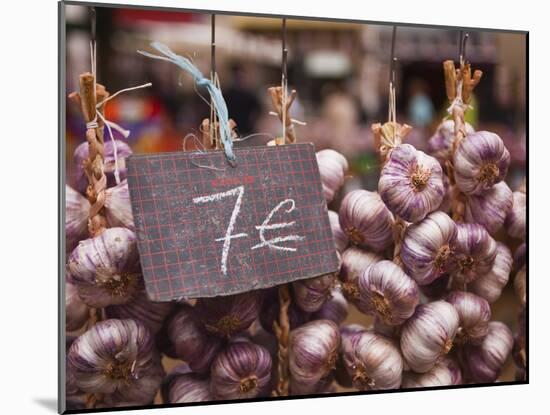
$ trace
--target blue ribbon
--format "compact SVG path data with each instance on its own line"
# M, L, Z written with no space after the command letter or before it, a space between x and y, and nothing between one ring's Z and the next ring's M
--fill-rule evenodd
M155 59L164 60L173 63L191 75L197 85L206 87L212 99L216 113L219 119L220 132L226 157L231 165L235 165L236 158L233 152L233 144L229 127L228 109L220 89L209 79L204 77L198 68L188 59L178 55L171 51L169 47L159 42L152 42L150 45L164 56L155 55L144 51L138 50L137 52L145 56Z

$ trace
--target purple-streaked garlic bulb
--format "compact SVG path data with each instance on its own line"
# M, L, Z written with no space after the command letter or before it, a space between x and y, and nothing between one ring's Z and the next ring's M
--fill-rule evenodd
M74 331L83 327L88 320L90 314L90 310L86 304L80 299L76 288L70 280L66 280L65 291L66 331Z
M83 169L83 163L89 158L89 147L88 142L84 142L75 149L74 155L74 159L76 167L76 178L78 190L84 191L88 184L86 176ZM104 144L104 171L107 178L107 184L109 188L117 184L114 175L115 169L115 162L112 140L107 140ZM125 179L127 171L126 162L126 158L133 153L129 145L120 140L115 140L117 152L118 165L120 178L121 181Z
M66 249L68 252L72 251L79 241L85 239L88 235L88 221L90 206L88 199L68 185L65 185L65 208L65 227Z
M155 334L161 330L164 321L174 308L174 304L169 302L154 302L149 299L145 290L141 290L130 302L124 304L109 306L105 309L107 318L128 319L139 320Z
M527 279L526 266L523 266L517 273L514 279L514 289L518 299L523 307L527 306L526 305L527 287L526 282L527 284Z
M331 228L334 239L335 245L336 250L341 253L345 250L348 244L348 238L345 232L341 229L338 213L329 209L328 214Z
M497 245L495 241L489 234L483 226L476 224L472 224L458 223L457 228L455 263L455 268L451 273L453 284L460 285L471 283L479 277L491 271L493 266L497 251Z
M340 342L340 335L338 326L333 322L329 320L314 320L299 327L290 332L289 353L289 368L291 376L295 381L305 384L314 385L324 378L335 368Z
M439 206L438 210L448 214L450 214L452 210L452 202L453 204L451 186L447 175L443 171L442 180L443 178L444 194L443 199L440 206Z
M385 336L399 341L402 326L390 325L386 324L379 318L375 318L372 328L375 332Z
M403 380L401 386L403 388L421 388L454 385L453 380L454 380L452 371L450 370L448 366L442 362L434 365L431 369L424 373L406 372L403 373Z
M526 346L527 348L526 339L526 310L527 309L523 308L518 317L518 330L514 338L514 344L513 348L512 353L513 358L516 365L516 380L526 380L527 353Z
M137 404L151 404L164 376L164 372L158 354L154 348L154 341L152 333L141 323L133 320L125 320L109 319L98 323L75 340L69 349L67 362L68 370L73 372L75 385L85 393L110 395L113 401L131 402Z
M443 173L440 163L434 158L416 149L410 144L401 144L392 150L381 172L378 189L381 198L391 212L409 222L418 222L437 209L441 204L445 191L443 183Z
M386 337L370 330L357 331L341 330L341 347L343 362L352 380L353 386L360 390L375 390L394 389L400 387L403 368L403 360L399 349L393 341Z
M502 322L494 321L489 323L489 331L480 345L467 345L463 351L462 355L464 368L472 381L486 383L495 381L498 377L513 347L513 337L509 328Z
M459 385L463 383L462 370L459 362L456 356L452 355L447 355L440 361L449 369L451 373L452 381L451 385Z
M357 247L349 247L342 255L342 264L339 276L342 287L342 292L348 300L354 303L358 300L359 296L357 285L358 277L371 265L382 260L384 258L377 254L365 251Z
M290 378L289 385L289 394L292 396L296 396L305 395L309 396L317 394L330 393L335 392L332 387L334 376L331 372L327 377L323 378L318 382L314 384L300 382L293 378Z
M515 273L520 269L526 264L527 256L527 245L524 241L520 246L518 246L515 252L514 251L512 272Z
M459 326L454 340L456 344L475 343L479 343L488 333L489 322L491 317L491 310L488 302L483 298L470 292L460 291L453 291L447 296L446 301L453 305L459 316Z
M118 226L127 228L133 230L135 229L132 212L127 180L124 180L119 184L105 190L105 215L109 226L114 227Z
M279 322L280 305L276 289L274 297L270 295L265 301L259 317L262 328L273 335L274 333L273 325L275 321ZM298 327L311 320L311 314L303 311L291 302L288 309L288 313L289 325L291 330Z
M347 161L343 155L331 149L325 149L316 153L316 156L320 174L323 191L327 204L332 201L339 190L344 185L345 177L349 167Z
M458 145L453 157L453 163L456 183L459 189L467 195L480 194L486 191L505 178L510 161L510 155L501 138L496 134L485 131L479 131L472 134L468 134Z
M263 392L270 382L271 376L272 359L268 351L263 347L247 341L237 341L228 344L226 348L220 352L214 361L211 368L211 389L213 394L216 399L243 399L256 397Z
M499 182L489 189L478 195L471 195L466 197L464 217L465 221L469 223L477 223L485 227L490 234L495 234L501 228L505 221L507 215L512 207L512 192L505 182Z
M347 234L350 241L355 244L365 248L369 248L377 252L381 252L393 242L393 234L392 230L393 222L393 216L382 201L378 193L360 189L348 192L342 201L339 212L339 219L342 230Z
M212 362L220 350L223 342L218 337L209 335L201 326L194 314L194 310L188 306L182 306L180 310L171 318L167 328L167 333L170 340L174 347L175 354L180 358L188 363L193 372L200 373L208 372Z
M454 121L450 119L441 122L434 134L428 141L428 152L440 162L443 167L446 161L451 159L452 153L452 144L455 135L454 130ZM467 134L471 134L475 132L474 128L469 123L465 123L465 130Z
M468 285L468 290L486 299L490 303L494 303L501 295L502 291L508 282L513 262L510 250L506 245L500 242L497 242L497 253L491 270L487 273L481 275L474 281Z
M334 322L338 325L342 324L347 317L348 313L348 303L341 291L340 287L335 287L330 291L330 295L328 299L319 310L312 315L312 319L315 320L325 319L330 320Z
M401 268L391 261L383 260L372 265L365 270L358 280L358 286L359 296L357 304L357 308L364 313L374 315L388 325L399 325L405 322L414 312L419 300L419 291L416 282L405 273Z
M402 353L406 363L413 371L420 373L424 373L433 368L435 364L441 360L452 348L454 339L458 329L459 323L459 316L456 310L450 303L441 300L418 306L413 316L406 322L402 328L400 344Z
M323 276L296 281L291 284L294 302L298 305L299 308L306 312L311 313L319 310L330 296L330 291L334 283L335 276L331 274L328 274Z
M526 201L527 197L525 193L520 191L515 191L517 192L513 192L513 201L511 209L510 209L506 218L506 227L508 234L512 237L521 239L525 241L526 235Z
M205 402L214 400L210 390L210 383L209 379L194 373L182 373L184 374L175 375L171 378L168 386L164 403L180 403L201 402Z
M453 252L456 235L456 226L453 220L449 216L442 212L437 211L430 214L420 222L410 225L406 230L404 236L400 255L406 271L420 286L432 283L436 279L453 268Z
M116 227L107 229L98 236L80 242L70 255L68 262L67 269L72 278L80 297L87 305L97 308L126 303L133 299L135 295L143 289L143 280L141 274L135 233L128 229Z
M163 379L160 390L162 399L164 403L169 403L169 391L170 393L171 382L179 376L192 373L192 371L188 364L184 362L179 364L172 369L170 371Z
M247 329L256 319L259 315L262 299L261 294L257 291L251 291L249 292L226 296L199 299L195 307L196 313L207 331L218 336L228 338Z

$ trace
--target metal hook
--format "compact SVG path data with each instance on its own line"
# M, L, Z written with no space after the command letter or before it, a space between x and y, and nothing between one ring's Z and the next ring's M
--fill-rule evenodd
M211 18L211 79L214 83L215 82L216 70L216 48L215 37L216 19L216 15L212 13Z
M90 22L91 36L91 40L94 44L96 41L96 19L97 21L96 14L96 8L91 6L90 11Z
M466 58L466 46L469 35L467 32L465 33L461 30L459 33L459 62L466 61L465 56Z
M282 78L284 82L287 81L287 57L288 51L286 45L286 32L287 34L286 25L286 18L282 18L282 31L281 35L282 37Z
M395 70L397 58L395 56L395 48L396 36L397 26L394 25L393 28L392 33L391 48L390 69L390 82L395 88Z

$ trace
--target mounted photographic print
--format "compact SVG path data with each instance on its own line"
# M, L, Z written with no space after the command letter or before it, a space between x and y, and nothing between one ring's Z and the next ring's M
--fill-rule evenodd
M60 241L60 343L59 412L77 413L118 408L133 409L360 394L368 402L370 393L528 383L527 82L528 33L515 31L312 18L102 4L59 2L60 70L60 194L62 199Z

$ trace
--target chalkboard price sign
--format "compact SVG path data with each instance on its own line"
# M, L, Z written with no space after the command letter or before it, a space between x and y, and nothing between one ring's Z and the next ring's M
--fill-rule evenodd
M128 182L142 268L148 294L155 301L160 301L234 294L335 272L338 264L313 145L308 143L273 147L252 147L235 150L238 166L228 166L223 151L166 153L151 155L133 155L128 160Z

